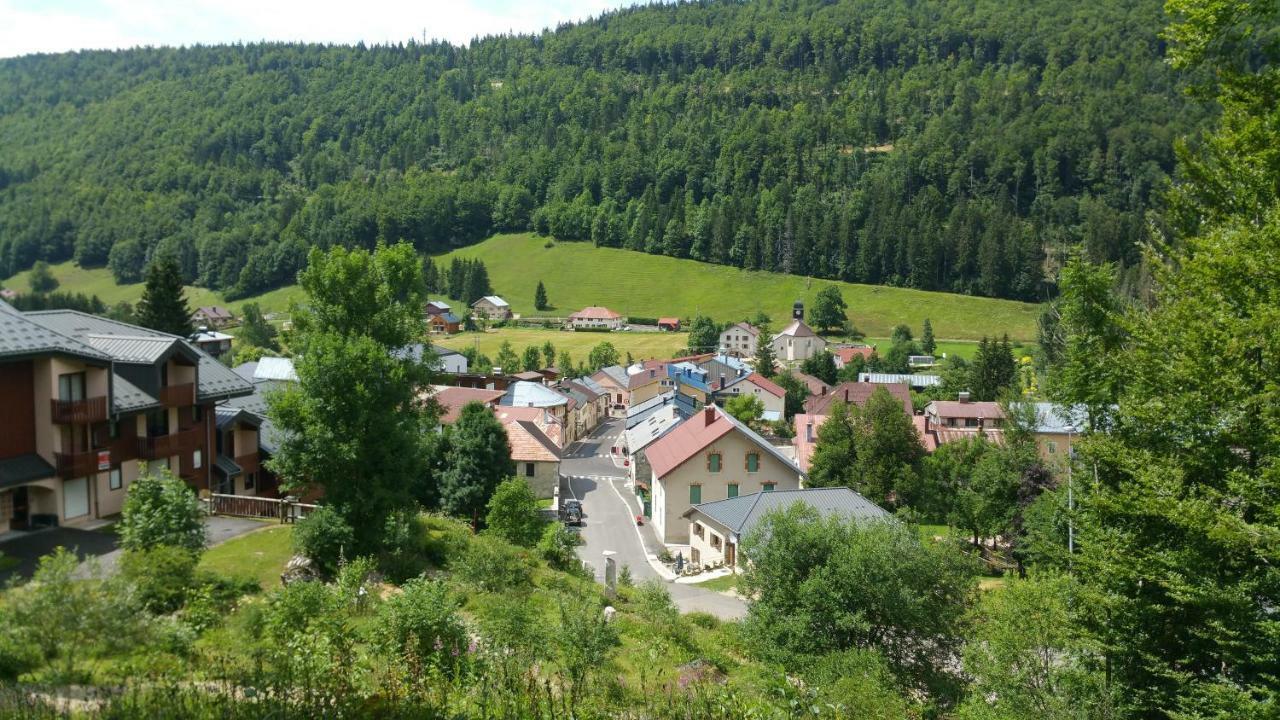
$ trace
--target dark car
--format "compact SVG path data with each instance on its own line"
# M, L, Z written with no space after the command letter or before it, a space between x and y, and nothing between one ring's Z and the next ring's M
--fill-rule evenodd
M581 502L575 499L571 499L563 502L561 509L561 518L568 524L575 525L581 523L583 514Z

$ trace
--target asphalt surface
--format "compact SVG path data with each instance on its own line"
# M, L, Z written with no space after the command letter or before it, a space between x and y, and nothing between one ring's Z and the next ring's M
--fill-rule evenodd
M634 517L642 511L633 489L626 486L626 473L609 455L610 447L621 444L618 438L623 426L621 419L613 419L603 424L589 437L571 446L561 462L561 474L566 477L566 498L575 498L583 502L584 524L580 531L585 543L578 548L579 558L592 565L598 582L604 580L605 551L613 551L618 568L627 567L636 583L652 579L665 583L673 599L682 612L705 611L724 619L745 617L746 607L742 600L734 596L704 589L696 585L670 582L657 573L650 564L648 557L657 555L662 546L648 525L637 528Z

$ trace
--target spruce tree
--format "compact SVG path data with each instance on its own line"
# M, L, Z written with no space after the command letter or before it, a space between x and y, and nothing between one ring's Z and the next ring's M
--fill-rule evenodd
M185 337L192 333L191 312L188 306L178 264L172 256L166 255L155 259L148 268L143 296L139 302L137 314L139 324L155 330Z
M757 350L754 357L755 371L767 378L772 378L775 374L775 356L770 340L771 334L768 324L758 325L758 335Z
M921 339L921 349L925 355L934 355L936 348L936 342L930 320L926 318L923 323Z
M542 311L548 309L549 305L546 291L543 282L539 281L536 288L535 295L535 309Z

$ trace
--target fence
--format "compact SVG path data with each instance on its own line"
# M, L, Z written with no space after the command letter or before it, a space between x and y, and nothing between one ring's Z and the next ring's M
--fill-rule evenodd
M277 519L282 523L293 523L309 514L316 509L317 505L294 502L287 498L282 499L224 494L210 494L207 503L209 515L225 515L269 519Z

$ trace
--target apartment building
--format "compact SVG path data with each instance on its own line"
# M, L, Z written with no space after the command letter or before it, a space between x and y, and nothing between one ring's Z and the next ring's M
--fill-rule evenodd
M21 312L0 301L0 489L0 532L54 524L76 525L119 513L130 483L153 467L165 467L199 491L220 487L216 404L227 399L252 393L252 385L183 338L74 311ZM237 424L241 460L256 462L256 438Z

